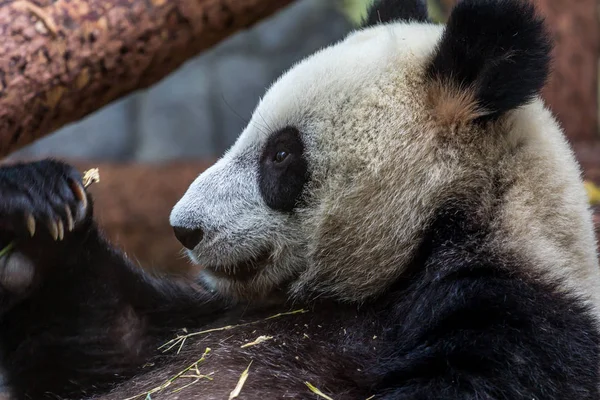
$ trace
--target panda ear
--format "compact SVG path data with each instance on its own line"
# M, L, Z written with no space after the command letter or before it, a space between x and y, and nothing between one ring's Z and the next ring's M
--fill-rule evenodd
M374 0L369 9L366 18L361 26L366 27L393 22L402 21L428 22L428 16L426 0Z
M523 0L463 0L453 9L442 37L427 71L432 87L430 98L437 103L435 108L443 113L442 118L479 120L481 121L495 119L507 112L528 102L538 95L545 83L549 69L551 44L542 19L537 16L533 5Z

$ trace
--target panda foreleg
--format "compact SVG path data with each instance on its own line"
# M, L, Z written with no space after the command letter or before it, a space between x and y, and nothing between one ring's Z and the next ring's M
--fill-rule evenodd
M80 399L100 392L136 373L156 352L158 342L192 322L197 326L213 319L224 307L188 285L152 278L135 266L103 238L93 218L93 203L83 189L80 174L71 166L51 160L0 167L0 249L11 242L16 245L0 258L0 359L6 379L15 399L74 398Z
M453 399L457 400L502 399L592 400L600 398L598 389L600 354L600 337L592 309L576 296L565 292L548 277L534 277L514 272L525 269L514 266L507 268L509 261L487 262L491 257L445 249L444 252L456 254L428 264L432 275L426 272L414 277L412 295L406 292L396 296L395 323L386 342L389 348L380 350L388 357L377 367L383 377L379 385L380 399Z

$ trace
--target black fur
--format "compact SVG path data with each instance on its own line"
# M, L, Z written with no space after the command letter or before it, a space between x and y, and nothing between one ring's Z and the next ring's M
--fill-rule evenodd
M366 18L361 25L365 27L394 22L401 21L428 22L429 18L425 0L375 0L370 7Z
M533 5L523 0L462 0L453 10L438 48L428 70L429 77L465 90L474 90L476 99L481 107L487 114L482 120L493 119L526 103L539 93L546 81L549 69L551 47L550 40L541 18L537 16Z
M226 304L182 284L155 279L145 275L102 237L92 217L93 203L89 197L86 211L74 195L71 183L82 184L80 174L71 166L52 160L0 168L0 192L2 196L1 222L3 242L15 241L17 252L24 254L36 267L36 275L26 293L14 293L0 286L0 302L3 313L0 318L0 352L8 383L13 387L15 399L32 399L55 398L51 394L69 397L106 389L115 383L130 376L155 350L159 340L171 332L172 320L177 324L213 320L227 308ZM49 215L54 218L63 211L66 204L79 213L78 225L60 241L53 241L44 225ZM37 217L38 227L33 239L25 228L23 215L30 212ZM129 315L135 315L143 321L137 327ZM123 329L129 330L130 341L123 340Z
M520 260L508 254L498 254L486 249L487 230L470 216L476 206L470 202L459 202L442 208L433 224L411 277L406 277L404 286L388 306L395 323L384 343L388 346L382 353L389 354L384 365L374 366L372 374L381 378L376 386L390 399L594 399L599 395L597 387L599 376L596 365L600 360L600 334L591 310L576 297L560 294L558 288L545 277L524 276ZM583 336L574 332L586 332Z
M66 220L66 212L65 205L69 208L73 217L77 219L82 217L82 211L72 190L69 186L71 182L81 181L81 175L75 170L63 164L46 160L26 165L19 164L3 169L2 182L0 190L0 233L21 236L26 235L27 226L25 222L26 215L31 215L35 218L37 231L43 235L49 235L45 224L50 220ZM52 181L47 180L48 176L54 177Z
M500 399L597 400L599 333L589 310L577 299L555 289L546 276L534 280L519 273L525 269L514 256L486 251L486 221L472 221L473 205L459 202L442 207L414 262L403 278L391 286L384 296L360 307L326 302L311 305L311 312L286 319L274 319L236 331L215 332L208 343L221 349L221 356L212 360L220 369L212 387L209 382L192 386L180 393L181 398L197 399L210 390L223 390L223 375L232 370L238 376L253 359L251 374L243 390L244 398L314 398L303 383L310 382L334 398L364 399L374 394L376 399ZM30 257L37 267L38 279L26 297L2 312L0 324L0 359L16 399L86 398L106 392L112 384L123 382L142 372L147 361L155 363L151 369L170 368L179 372L181 366L199 358L207 344L199 337L190 339L182 353L161 354L157 346L182 330L229 324L244 315L247 320L273 310L237 309L186 284L152 278L133 266L102 238L92 218L91 206L84 221L61 242L51 242L46 236L22 237L16 249ZM35 209L62 192L66 176L76 176L75 172L61 164L53 164L42 173L46 189L30 194ZM0 168L0 190L12 184L12 175L24 178L3 201L12 201L28 191L27 183L40 164L25 164L12 169ZM106 399L123 399L161 384L143 376L136 378L136 387L123 386ZM240 344L261 334L276 336L271 343L241 351ZM2 216L11 222L28 207L23 205ZM15 294L1 291L3 302Z
M264 147L259 164L259 185L260 191L267 205L275 210L286 212L291 212L297 205L305 185L309 178L308 165L304 155L304 145L297 129L289 127L272 134ZM276 155L282 151L287 152L287 157L281 162L276 162Z

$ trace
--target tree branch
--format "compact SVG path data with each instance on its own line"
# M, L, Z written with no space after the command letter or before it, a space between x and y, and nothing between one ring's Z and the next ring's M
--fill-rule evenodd
M148 87L167 75L188 59L237 31L247 27L292 2L292 0L34 0L0 0L0 128L0 157L5 155L71 122L82 118L105 105L136 90Z

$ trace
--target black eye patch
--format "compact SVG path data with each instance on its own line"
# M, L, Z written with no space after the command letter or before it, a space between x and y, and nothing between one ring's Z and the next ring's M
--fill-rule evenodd
M291 212L296 206L308 179L308 165L304 155L304 146L297 128L287 127L271 135L265 145L260 158L258 174L260 192L268 206L273 209L284 212Z

